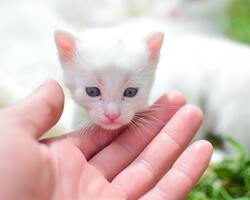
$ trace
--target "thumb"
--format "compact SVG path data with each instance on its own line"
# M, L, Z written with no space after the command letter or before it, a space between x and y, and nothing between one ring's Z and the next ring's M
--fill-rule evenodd
M40 137L55 124L59 119L62 113L64 104L64 97L62 89L56 81L52 80L48 80L30 95L25 99L16 105L9 107L0 110L0 122L1 120L0 129L0 134L4 133L5 134L17 133L18 134L28 134L36 138Z

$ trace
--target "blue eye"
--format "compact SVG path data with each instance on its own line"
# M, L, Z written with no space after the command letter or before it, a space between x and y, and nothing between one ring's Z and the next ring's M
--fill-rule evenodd
M126 89L125 90L123 96L128 97L132 97L136 96L136 95L138 91L138 89L136 88L130 87Z
M96 97L101 95L101 93L99 89L100 88L94 87L86 87L85 89L87 94L91 97Z

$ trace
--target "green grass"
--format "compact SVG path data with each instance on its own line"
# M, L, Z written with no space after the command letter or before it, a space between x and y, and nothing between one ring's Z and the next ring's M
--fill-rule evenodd
M233 39L234 39L247 44L250 44L250 0L232 0L232 2L227 12L226 30L226 34Z
M229 157L225 158L222 162L215 164L211 165L197 185L189 195L187 199L190 200L250 200L250 155L242 147L242 146L232 139L228 138L226 140L232 145L237 153L235 157Z

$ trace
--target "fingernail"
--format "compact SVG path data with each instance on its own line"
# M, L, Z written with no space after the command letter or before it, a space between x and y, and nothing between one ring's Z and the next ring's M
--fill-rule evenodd
M207 150L211 151L213 150L213 146L208 141L204 140L201 140L196 142L192 145L194 145L193 147L196 152L207 151L209 151Z
M48 79L44 81L41 85L42 86L46 85L50 83L55 82L55 80L53 79Z
M47 85L53 82L54 82L56 81L52 79L48 79L44 81L40 84L41 85L37 87L32 94L37 92L41 90L43 87L47 87Z
M170 102L174 102L175 104L179 106L183 106L185 103L185 99L182 94L181 92L174 90L172 91L170 91L168 95Z

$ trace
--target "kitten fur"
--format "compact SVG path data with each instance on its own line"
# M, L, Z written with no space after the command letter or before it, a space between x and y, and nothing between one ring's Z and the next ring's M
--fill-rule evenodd
M250 48L222 39L210 38L197 35L178 36L177 38L171 37L163 44L163 48L161 52L161 58L157 67L158 56L156 61L152 62L150 55L150 49L147 42L149 38L155 35L154 32L150 34L146 32L137 34L131 32L131 29L126 30L122 28L104 28L102 29L95 29L86 31L79 35L74 36L70 35L68 36L74 40L75 48L74 56L65 62L61 60L64 71L65 83L70 89L74 100L82 107L86 107L91 121L107 129L116 129L130 122L135 113L145 110L148 104L152 104L152 102L168 90L176 89L182 91L187 98L188 102L201 106L204 111L206 116L203 128L203 132L212 132L224 135L231 135L239 141L246 147L248 147L249 139L248 130L250 130L250 114L249 105L250 93L246 91L242 94L243 88L250 87L250 79L249 62L242 63L241 60L247 61L250 54ZM94 100L86 95L85 86L98 86L102 87L103 99L97 98ZM116 124L109 124L105 119L104 112L108 107L112 110L119 110L120 114L120 118ZM136 87L140 90L134 98L126 98L124 99L122 95L126 87ZM77 108L78 116L76 122L81 118L83 119L83 109ZM128 85L124 84L128 78L130 81ZM162 45L158 45L157 52ZM224 55L226 59L220 59ZM226 60L230 57L230 63ZM59 46L59 55L61 50ZM210 59L207 59L209 54Z
M144 38L139 39L131 35L129 36L119 29L92 29L94 30L85 31L79 38L63 32L57 32L55 36L61 62L64 72L64 77L65 83L71 91L73 99L81 106L88 110L91 121L100 126L107 129L116 129L129 123L137 112L144 110L148 105L148 101L150 90L153 84L155 71L158 60L159 53L163 38L162 33L156 33ZM86 87L98 87L101 93L99 97L90 97L86 92ZM132 98L123 96L124 91L129 87L138 88L138 94ZM105 116L112 113L119 115L115 123L111 123ZM65 43L67 43L67 47L65 49Z

